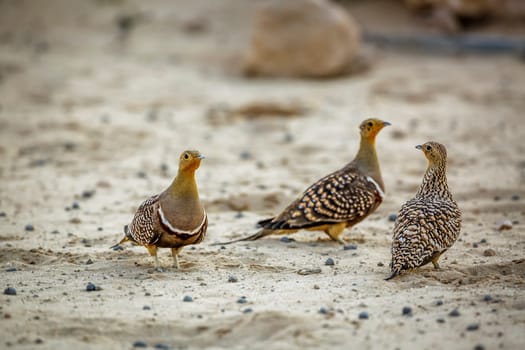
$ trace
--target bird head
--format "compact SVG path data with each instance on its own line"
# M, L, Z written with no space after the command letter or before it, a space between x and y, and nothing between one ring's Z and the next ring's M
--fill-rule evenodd
M193 150L187 150L183 152L182 151L179 162L179 171L194 171L199 168L201 160L205 158L204 157L199 151Z
M430 141L420 145L415 146L415 148L421 150L424 154L430 164L440 164L446 161L447 155L445 146L437 142Z
M376 136L379 132L381 130L386 126L392 125L388 122L373 118L370 119L367 119L363 121L360 125L360 132L362 137L370 140L374 140Z

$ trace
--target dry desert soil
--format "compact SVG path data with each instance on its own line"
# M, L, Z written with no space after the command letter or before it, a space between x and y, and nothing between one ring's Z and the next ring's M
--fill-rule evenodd
M238 73L240 54L249 37L249 23L257 1L56 1L0 1L0 289L15 288L16 295L0 294L0 349L129 349L143 346L160 349L321 349L522 349L525 343L525 69L524 61L509 55L489 56L437 54L385 50L364 45L373 61L367 71L355 75L323 80L246 78ZM215 242L242 237L255 231L255 221L277 213L312 182L350 161L358 147L358 123L370 115L393 123L378 136L377 147L387 193L385 201L372 216L344 234L354 249L344 249L321 233L299 232L288 243L274 237L226 246L211 246ZM463 212L462 236L441 260L441 271L427 266L386 283L393 223L388 217L416 192L427 163L414 146L430 139L448 146L448 183ZM164 189L176 173L179 153L186 148L198 148L206 157L197 173L200 194L209 215L208 237L202 244L183 249L180 270L172 270L169 250L160 250L160 260L166 272L155 272L145 248L125 245L123 250L111 250L142 200ZM375 12L358 1L357 17L364 25ZM255 107L287 112L260 116L252 111ZM500 220L511 221L512 229L497 231ZM86 291L89 282L95 285L94 291ZM324 264L329 257L335 265Z

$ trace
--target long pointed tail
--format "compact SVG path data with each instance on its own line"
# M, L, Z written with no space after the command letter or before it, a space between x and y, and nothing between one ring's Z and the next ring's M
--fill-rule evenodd
M394 269L390 272L392 273L387 277L386 276L385 280L390 280L397 276L398 274L399 276L400 271L396 269Z
M129 241L133 242L133 241L130 237L129 228L128 230L128 225L125 225L123 229L124 233L124 237L116 244L110 247L110 249L114 249L120 245L121 244Z
M114 249L120 245L121 244L126 242L131 241L127 236L124 236L119 242L109 248L110 249Z
M210 244L213 246L220 245L227 245L238 242L245 241L253 241L274 233L274 230L262 229L261 230L254 234L249 236L234 240L225 242L219 242Z

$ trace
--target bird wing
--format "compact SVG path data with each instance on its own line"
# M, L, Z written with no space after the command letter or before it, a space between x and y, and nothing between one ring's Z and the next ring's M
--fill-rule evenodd
M399 212L398 219L395 224L392 248L392 253L393 259L400 263L406 264L408 268L418 267L430 262L436 253L440 253L449 248L455 241L459 232L460 224L460 216L455 214L459 211L454 203L437 199L422 199L416 197L404 204Z
M356 169L342 169L321 179L305 190L302 196L289 205L284 211L271 221L264 220L260 223L264 228L275 229L298 229L342 222L357 223L363 219L377 208L382 201L383 193L377 182L366 176Z
M158 220L158 209L160 205L159 199L160 195L156 195L149 198L142 203L137 210L131 223L128 227L129 232L134 241L143 245L150 245L155 243L160 237L158 230L156 229Z

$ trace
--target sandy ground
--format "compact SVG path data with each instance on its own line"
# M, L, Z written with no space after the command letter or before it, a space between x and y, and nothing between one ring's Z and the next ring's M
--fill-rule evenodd
M0 263L1 289L15 287L17 295L0 295L0 348L34 349L89 348L131 349L136 340L160 349L211 348L258 349L323 348L402 349L520 349L525 342L525 118L525 65L514 57L443 57L373 50L373 67L364 74L331 80L245 79L238 75L239 49L246 43L253 3L243 1L181 2L175 5L101 0L65 5L70 2L48 1L45 8L26 1L0 1ZM351 160L358 146L358 122L370 115L393 123L378 136L378 150L388 197L374 215L344 235L357 249L347 250L318 233L300 232L288 244L276 237L224 247L209 244L253 233L255 221L278 212L310 183ZM449 151L449 184L464 214L461 238L442 260L440 272L428 266L386 283L392 224L387 218L415 193L427 163L413 146L431 139L445 143ZM183 250L180 271L155 272L145 248L128 246L122 251L110 250L142 200L166 187L176 172L179 152L195 147L207 156L198 172L199 189L209 214L208 236L203 244ZM297 116L249 117L234 110L253 102L283 104L297 110ZM122 14L136 19L136 28L119 31L114 19ZM498 232L495 225L504 218L515 222L511 230ZM172 263L168 249L160 251L161 264ZM411 306L413 316L402 316L402 307ZM303 275L300 270L318 268L320 273ZM88 281L102 290L86 292ZM361 311L368 311L369 319L358 319ZM336 265L324 265L329 256ZM448 316L456 308L460 317ZM490 248L496 255L484 256Z

